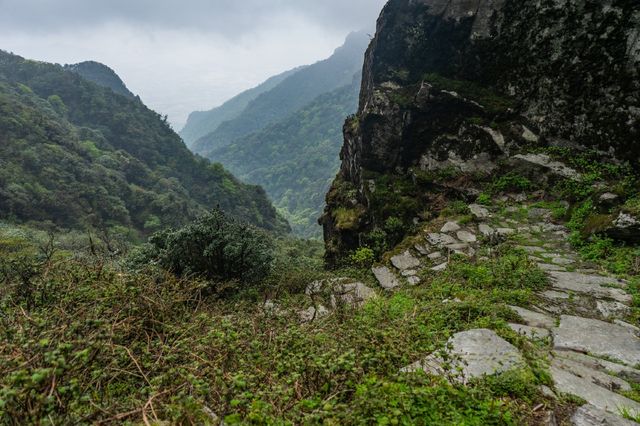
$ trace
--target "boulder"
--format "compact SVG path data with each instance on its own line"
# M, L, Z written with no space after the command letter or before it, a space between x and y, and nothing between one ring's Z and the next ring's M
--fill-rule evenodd
M491 217L491 215L488 209L480 205L476 204L471 204L470 206L469 204L469 209L472 215L476 217L478 219L486 219Z
M447 222L442 228L440 232L443 233L447 233L459 231L461 228L458 224L457 222Z
M399 255L394 256L391 258L391 262L398 270L402 271L416 268L420 266L420 261L416 258L407 250L403 253Z
M390 290L400 286L400 283L396 277L391 271L388 267L382 266L372 268L372 272L378 281L381 287L387 290Z
M441 233L429 233L427 236L427 241L432 245L438 247L442 247L444 246L459 243L456 239L449 235Z
M331 300L334 309L339 303L350 305L355 307L359 307L377 296L375 291L362 283L357 282L353 283L341 284L335 287Z

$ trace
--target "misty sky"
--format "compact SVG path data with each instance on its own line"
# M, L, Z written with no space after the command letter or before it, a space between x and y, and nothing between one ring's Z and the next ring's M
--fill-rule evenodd
M189 112L213 107L241 91L254 86L271 76L296 66L311 63L329 56L351 30L372 29L385 0L0 0L0 49L11 51L25 57L64 64L90 60L102 62L115 69L132 91L141 96L147 105L168 116L177 131L182 127Z

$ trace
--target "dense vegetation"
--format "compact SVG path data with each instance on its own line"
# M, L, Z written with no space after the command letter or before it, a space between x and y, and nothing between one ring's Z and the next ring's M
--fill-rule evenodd
M343 305L333 315L309 324L300 323L295 310L305 303L304 288L312 279L324 276L316 256L298 244L279 244L276 263L287 264L288 273L275 272L231 298L221 299L202 291L209 286L205 279L182 279L153 267L134 273L99 255L100 250L72 255L58 244L37 244L39 237L18 229L4 227L0 241L0 307L3 339L0 345L0 420L6 424L159 422L213 424L223 417L227 424L319 423L342 424L519 424L536 416L535 407L542 398L536 386L549 380L537 356L539 348L505 325L514 316L503 303L525 303L533 291L545 285L544 275L529 262L525 254L503 246L490 252L487 259L474 264L458 258L446 274L424 276L425 285L371 300L362 310ZM476 381L468 386L454 385L432 376L399 373L399 368L442 345L452 333L473 327L490 327L524 351L530 366L512 374ZM277 295L281 307L274 309L256 302ZM442 299L460 297L463 303L442 303ZM368 283L372 278L363 272L352 271Z
M345 118L356 111L360 84L359 73L352 84L320 96L311 103L282 121L234 142L227 146L212 152L211 157L222 163L237 176L245 181L262 185L279 210L291 224L295 235L307 238L320 238L321 229L317 222L325 203L325 195L339 167L339 154L343 139L342 128Z
M235 216L270 230L283 231L289 227L277 214L261 188L242 184L220 166L191 154L164 119L137 100L118 95L56 65L31 61L0 51L0 218L21 222L27 222L41 226L49 223L64 228L97 228L109 233L126 234L130 238L170 226L178 226L216 206Z
M105 65L94 61L86 61L76 64L70 65L66 65L65 69L78 74L87 80L94 82L100 86L108 88L118 94L131 98L135 98L135 95L129 91L125 84L120 78L112 69Z
M237 139L262 129L271 124L277 123L314 100L319 96L351 83L355 72L361 72L364 52L369 42L369 37L363 32L350 34L344 45L336 50L330 58L302 69L287 78L271 90L259 96L247 105L240 115L229 121L220 124L214 132L201 138L194 144L193 149L197 152L207 156L215 149L228 145Z
M207 111L196 111L191 113L185 126L179 133L187 145L191 148L197 140L215 131L222 123L236 118L245 110L249 103L262 94L271 90L292 74L301 69L297 68L270 78L263 83L256 87L248 90L234 97L220 106Z
M152 236L149 243L139 248L132 257L133 264L142 267L149 264L155 264L182 277L201 276L211 281L238 280L244 283L255 283L271 272L273 257L272 243L267 233L228 216L218 210L213 210L180 230L165 230Z

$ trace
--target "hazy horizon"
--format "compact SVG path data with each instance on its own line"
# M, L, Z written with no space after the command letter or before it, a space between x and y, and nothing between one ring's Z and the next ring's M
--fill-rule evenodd
M103 63L116 71L132 92L139 95L148 106L167 116L177 132L182 128L189 113L196 110L206 110L219 105L233 96L260 83L271 76L301 65L309 64L328 57L341 44L350 32L373 27L385 0L353 0L349 2L330 0L319 3L306 0L247 0L241 3L230 0L153 1L149 0L100 2L75 0L0 0L0 48L31 59L67 64L91 60Z

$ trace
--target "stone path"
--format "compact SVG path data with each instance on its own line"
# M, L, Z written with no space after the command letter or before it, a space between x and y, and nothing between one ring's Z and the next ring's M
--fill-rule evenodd
M551 375L555 385L555 393L573 395L588 402L572 418L573 425L624 425L637 424L623 418L622 413L640 417L640 403L626 397L621 393L631 390L630 382L640 383L640 329L624 321L630 310L632 298L626 290L627 282L597 272L594 265L582 262L567 241L569 233L567 228L552 222L550 211L517 203L500 211L477 205L470 205L470 211L475 220L471 223L447 222L438 230L426 233L420 243L391 259L392 267L375 267L374 272L383 288L391 289L404 285L415 285L419 283L418 273L423 270L445 271L452 254L474 257L483 243L510 238L549 276L551 288L539 293L532 307L510 307L520 318L511 328L529 338L548 342ZM459 361L461 374L453 380L463 381L486 374L495 374L520 365L521 359L515 348L489 330L471 330L453 336L449 343L449 356ZM441 355L433 354L403 369L406 373L420 369L437 374L446 374L440 367Z

